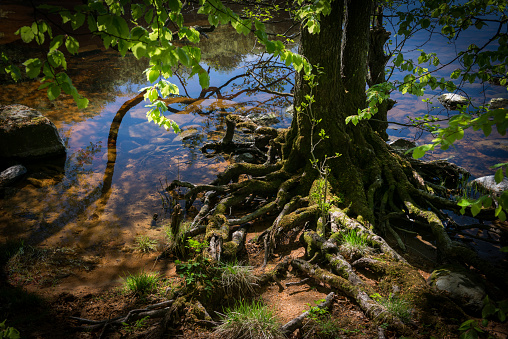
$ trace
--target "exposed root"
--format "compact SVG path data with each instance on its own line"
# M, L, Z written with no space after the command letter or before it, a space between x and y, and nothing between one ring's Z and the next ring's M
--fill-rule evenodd
M362 234L366 234L368 237L368 241L374 243L380 248L381 252L388 255L397 261L406 262L406 260L390 247L383 238L377 235L370 229L364 226L357 221L348 217L341 209L336 209L330 213L330 217L333 222L339 225L341 225L347 229L351 229L359 231Z
M373 320L380 323L384 322L388 323L390 327L398 332L404 334L409 333L409 330L405 324L399 319L389 312L382 306L374 300L358 286L341 277L331 273L318 267L314 267L304 260L297 259L293 259L290 264L304 274L315 279L326 283L332 287L338 289L345 295L354 300L368 317Z

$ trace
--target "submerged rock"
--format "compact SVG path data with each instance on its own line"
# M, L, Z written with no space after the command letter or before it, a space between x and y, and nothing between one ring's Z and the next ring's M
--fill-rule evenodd
M249 117L255 124L265 126L270 126L276 124L280 122L279 118L272 112L267 113L263 114L253 113L248 115L248 119Z
M452 266L444 266L432 272L430 278L430 284L439 290L447 293L449 297L453 300L460 306L471 312L477 314L481 312L483 304L483 299L486 294L484 286L479 277L464 268Z
M200 131L196 128L189 128L180 132L173 140L173 142L183 141L194 137L200 134Z
M508 109L508 99L502 98L494 98L490 100L489 105L489 109L493 109L504 108Z
M0 188L2 188L10 185L13 183L25 174L26 174L27 170L24 166L20 165L17 165L9 167L0 173Z
M32 159L66 155L66 149L62 140L59 135L55 125L46 117L36 110L23 105L16 105L0 106L0 157L9 158L27 158Z
M438 100L445 108L450 109L456 109L458 105L466 105L470 102L469 101L466 97L456 94L450 93L446 93L439 96Z

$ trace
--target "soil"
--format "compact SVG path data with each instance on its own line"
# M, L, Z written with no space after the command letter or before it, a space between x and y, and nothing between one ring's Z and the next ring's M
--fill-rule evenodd
M6 261L0 282L0 319L7 319L7 325L17 328L25 338L98 338L102 335L100 331L78 331L78 324L70 317L77 317L92 320L104 320L126 315L130 310L167 300L167 291L183 282L175 270L174 257L157 260L160 251L142 253L138 250L130 250L110 248L101 254L84 256L76 250L61 248L35 248L18 244L10 244L1 249L2 256ZM259 288L257 297L273 310L278 321L283 324L322 301L332 289L311 280L306 283L287 287L282 290L275 283ZM330 313L338 330L337 337L358 338L378 338L378 325L367 318L359 307L340 294L335 297ZM156 293L140 298L127 292L123 285L123 277L140 271L159 272L162 282ZM137 323L132 323L107 333L103 338L143 338L161 319L148 319ZM261 233L248 233L245 249L240 259L252 266L256 273L262 273L263 248L252 240ZM211 329L186 322L183 326L169 329L167 337L192 338L216 338ZM296 241L279 247L264 271L270 270L286 255L296 258L304 257L304 250ZM322 338L313 329L312 321L308 321L305 327L292 334L291 338ZM280 283L299 282L302 278L291 273ZM498 325L494 332L503 338L508 332L508 328ZM420 271L424 278L428 278L430 264L426 263ZM396 338L393 333L385 331L386 338Z

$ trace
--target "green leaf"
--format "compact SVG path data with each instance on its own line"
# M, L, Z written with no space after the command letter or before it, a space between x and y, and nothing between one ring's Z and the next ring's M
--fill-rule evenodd
M147 74L147 80L151 83L152 83L156 82L159 77L160 74L159 71L154 69L150 69L150 70Z
M51 83L53 84L48 88L47 93L49 100L54 100L60 95L61 91L61 89L59 85L55 83Z
M67 38L65 42L65 45L70 54L75 54L78 52L79 48L79 44L77 40L71 36L67 36Z
M17 66L13 65L10 65L6 67L5 68L6 73L11 75L12 79L16 82L20 80L21 78L21 74L20 70Z
M139 4L132 4L131 7L131 13L133 20L138 20L143 14L145 9L143 5Z
M137 59L139 59L145 56L146 56L146 46L144 43L140 42L136 44L131 48L131 49L134 55Z
M424 27L424 29L429 27L430 25L430 20L426 18L425 18L421 20L420 19L420 24L423 29Z
M89 101L88 99L83 97L78 97L80 98L74 98L77 105L79 109L83 109L87 107L89 103Z
M485 305L482 310L482 318L486 318L485 319L494 314L495 314L496 310L495 306L493 303L489 303Z
M209 87L209 81L210 79L208 73L204 70L198 73L198 74L200 86L204 89L210 88Z
M50 52L51 52L58 49L63 43L63 40L64 36L62 35L57 35L50 43Z
M34 38L34 33L31 28L32 27L25 26L23 27L22 27L15 32L15 34L20 35L22 40L26 43L30 43Z
M458 201L457 205L463 207L467 207L471 205L471 203L468 199L464 198L462 198Z
M503 170L504 169L500 168L496 171L494 178L495 178L495 182L498 184L502 182L504 177Z
M172 12L179 12L181 10L182 6L181 2L178 0L169 0L168 3L169 7Z
M481 203L478 203L479 201L471 205L471 212L474 218L481 210Z
M97 26L97 22L93 15L88 15L87 20L88 28L92 33L97 31L98 30Z
M32 79L37 77L40 73L42 65L42 62L37 58L33 59L30 59L25 61L23 64L26 68L26 72L28 77Z
M128 37L130 32L127 24L125 20L121 17L117 16L113 16L112 20L112 24L117 30L119 35L123 37Z
M78 12L72 16L71 21L71 25L74 30L75 30L82 26L86 18L85 14L81 13L82 12Z
M190 60L186 52L181 48L177 48L176 51L176 53L180 62L183 65L189 67L190 65Z

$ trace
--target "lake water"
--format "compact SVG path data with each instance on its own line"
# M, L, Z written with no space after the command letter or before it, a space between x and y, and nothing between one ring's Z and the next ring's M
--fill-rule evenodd
M37 91L38 82L0 85L0 105L19 103L38 109L54 122L65 141L68 152L62 173L54 165L31 166L29 178L21 183L0 202L0 242L6 239L25 238L42 245L76 246L83 249L124 248L131 245L136 235L144 234L163 241L164 207L169 195L162 189L166 183L176 179L198 183L208 183L230 163L222 156L207 157L199 151L204 142L218 139L225 134L224 115L233 111L242 114L273 112L278 120L274 127L288 127L292 119L284 110L290 103L287 99L264 93L244 93L228 101L212 98L189 105L172 105L180 113L167 114L189 135L185 139L146 121L146 103L142 102L129 110L119 126L115 162L108 165L108 136L113 119L122 105L137 95L139 88L147 86L146 79L141 73L147 66L146 61L138 61L132 57L120 58L113 52L103 53L93 42L83 47L80 55L69 59L69 73L77 87L90 101L90 107L81 111L77 110L71 98L61 97L54 101L49 101L44 91ZM211 86L220 87L231 79L246 72L252 63L257 61L262 51L254 38L240 36L227 27L220 27L202 41L203 60L210 69ZM495 133L487 139L480 133L470 133L450 151L429 153L429 158L447 158L470 171L475 176L494 174L488 167L508 159L508 144L505 138ZM428 107L421 99L395 93L392 97L399 103L389 113L389 120L407 122L406 116L420 116L428 112ZM505 88L493 86L467 85L466 89L471 97L478 101L495 97L508 97ZM223 96L233 96L244 88L257 85L253 79L239 78L220 90ZM195 78L181 83L176 76L173 80L180 88L180 93L196 98L201 90ZM391 125L388 132L391 138L414 138L415 131ZM424 133L417 142L429 142L433 137ZM449 114L445 109L439 108L432 112L442 115ZM292 84L286 83L279 89L290 92ZM439 41L432 48L441 49Z

